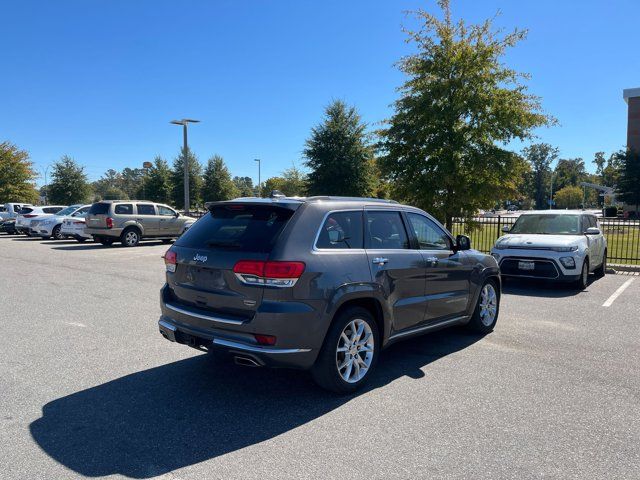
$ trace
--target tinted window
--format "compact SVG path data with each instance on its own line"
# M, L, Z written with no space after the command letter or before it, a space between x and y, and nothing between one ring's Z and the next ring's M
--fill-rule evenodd
M193 248L204 248L254 252L267 252L271 251L279 234L293 214L293 210L267 205L251 205L233 204L214 207L212 211L201 218L182 235L175 245Z
M137 209L137 213L140 215L155 215L155 209L153 205L145 204L136 204Z
M412 229L414 231L419 244L420 249L431 250L450 250L451 248L449 237L431 220L421 215L413 213L408 213L407 216Z
M63 210L63 207L45 207L44 209L43 207L43 212L46 213L51 214L61 212L59 211Z
M110 204L106 203L95 203L90 207L89 214L96 215L104 215L108 214L109 210Z
M133 205L131 204L119 204L117 205L116 205L114 210L115 214L128 215L132 215L133 213Z
M368 211L367 216L368 246L372 249L408 249L409 245L408 238L399 212L385 211Z
M27 207L23 207L19 212L20 215L23 215L31 213L33 210L33 208Z
M363 232L362 211L353 211L351 212L337 212L329 214L321 228L316 245L317 248L328 249L347 249L352 248L363 249Z
M175 216L175 211L167 207L162 206L158 206L158 214L162 216Z

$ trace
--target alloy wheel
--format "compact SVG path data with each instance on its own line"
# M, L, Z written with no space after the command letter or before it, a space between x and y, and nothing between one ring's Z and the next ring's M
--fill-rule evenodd
M138 234L135 232L131 231L126 233L125 237L125 241L128 246L133 246L137 244L138 242Z
M488 283L482 288L480 300L480 319L483 325L487 326L491 326L496 318L497 310L497 295L494 286L490 283Z
M339 373L343 380L349 383L355 383L364 378L371 366L374 356L374 336L371 328L365 320L357 318L349 322L344 328L339 338L336 351L336 365Z

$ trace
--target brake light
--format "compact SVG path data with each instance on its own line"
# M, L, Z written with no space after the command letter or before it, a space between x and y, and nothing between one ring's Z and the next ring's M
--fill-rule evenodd
M106 227L109 228L113 228L113 219L111 217L107 217L106 220Z
M233 270L239 280L245 284L281 287L292 287L304 272L305 266L304 262L281 261L239 260L235 265Z
M166 267L166 271L169 272L173 273L176 271L177 261L177 256L176 252L169 249L165 254L163 258L164 258L165 265Z
M83 221L73 221L72 223L75 225L82 225L86 223Z
M26 214L22 216L25 218L33 218L37 216L36 214Z
M254 338L255 338L258 344L272 346L276 344L276 337L274 336L268 335L254 334Z

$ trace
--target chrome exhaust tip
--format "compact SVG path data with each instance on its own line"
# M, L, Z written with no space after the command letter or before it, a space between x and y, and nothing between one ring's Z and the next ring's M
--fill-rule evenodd
M253 359L248 357L238 356L234 356L234 363L241 366L254 367L259 367L261 366L258 362Z

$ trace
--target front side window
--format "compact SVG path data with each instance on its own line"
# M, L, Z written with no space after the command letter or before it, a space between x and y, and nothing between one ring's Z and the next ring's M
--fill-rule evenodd
M64 209L59 211L58 214L58 215L62 216L66 216L71 214L75 211L77 207L68 207ZM45 211L46 213L46 208Z
M137 209L138 215L155 215L155 209L153 205L145 204L137 204Z
M132 215L133 213L133 205L131 204L119 204L117 205L116 205L114 210L115 214L128 215Z
M175 216L175 211L167 207L163 206L158 206L158 214L161 216L171 216L171 217Z
M347 212L334 212L329 214L321 228L316 244L316 248L323 249L363 249L363 230L362 211L349 211Z
M413 213L407 213L407 217L418 241L420 250L451 250L450 238L431 220L421 215Z
M367 222L368 248L375 249L409 249L409 244L408 237L404 227L400 213L396 211L369 211L367 214Z

